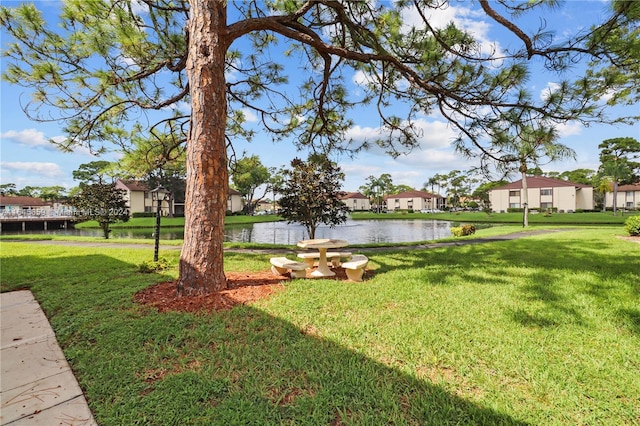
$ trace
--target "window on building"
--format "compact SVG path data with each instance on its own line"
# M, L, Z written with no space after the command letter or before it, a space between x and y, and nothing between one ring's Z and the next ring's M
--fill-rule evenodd
M511 208L520 208L520 203L510 203L509 206Z
M553 190L549 188L545 189L541 189L540 194L542 196L549 196L553 195Z
M509 196L512 197L516 197L520 196L520 190L510 190L509 192Z
M540 204L540 209L543 210L552 209L553 207L553 203L549 202L544 202Z

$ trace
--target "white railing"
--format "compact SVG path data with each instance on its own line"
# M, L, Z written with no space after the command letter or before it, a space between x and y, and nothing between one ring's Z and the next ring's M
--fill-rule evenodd
M66 208L64 209L22 209L0 210L0 219L31 219L29 218L38 219L67 219L75 217L75 211L72 209Z

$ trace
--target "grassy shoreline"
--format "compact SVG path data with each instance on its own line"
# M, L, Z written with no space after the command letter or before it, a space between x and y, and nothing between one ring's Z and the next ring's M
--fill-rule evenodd
M478 229L474 235L462 237L451 237L433 240L402 242L350 244L350 248L379 248L408 247L440 242L462 241L480 238L484 238L517 233L529 230L550 229L572 229L573 226L559 225L555 226L539 225L525 230L519 225L508 224ZM0 236L0 241L12 242L29 241L41 241L95 243L103 243L107 245L152 245L156 242L152 239L112 238L93 237L60 235L28 234L13 234ZM294 245L263 243L223 242L223 247L227 249L284 249L295 250L299 248ZM179 246L183 244L183 240L161 240L160 245L165 246Z
M283 290L266 300L210 315L162 314L132 303L133 294L144 287L177 277L178 250L162 252L172 266L161 274L139 274L136 267L150 257L147 250L101 247L80 247L0 241L2 265L1 291L29 288L42 306L85 393L97 422L102 425L139 424L380 424L590 424L633 425L640 418L639 375L640 301L640 245L620 239L622 229L609 227L585 227L578 230L534 236L512 241L430 249L381 251L369 255L374 273L363 284L326 280L285 281ZM267 270L269 254L227 253L224 267L229 271Z
M522 213L494 213L490 215L480 212L466 212L427 214L423 213L410 213L406 212L381 214L364 212L354 212L349 217L354 220L377 220L406 219L441 220L457 222L480 223L522 223L523 217ZM547 216L543 214L529 214L530 225L547 224L588 225L621 224L630 216L640 214L640 212L626 213L619 213L615 216L610 212L591 212L587 213L566 213ZM261 216L226 216L224 225L230 225L278 221L284 220L279 216L275 215L265 215ZM155 224L155 218L149 217L145 218L132 218L127 222L110 225L113 229L128 228L153 228ZM184 227L184 217L162 218L162 227ZM100 228L97 222L92 221L76 224L76 228Z

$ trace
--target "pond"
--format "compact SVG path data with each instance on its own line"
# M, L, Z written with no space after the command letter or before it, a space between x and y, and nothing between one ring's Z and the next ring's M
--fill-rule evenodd
M349 220L344 224L331 228L327 226L320 226L316 232L316 238L329 238L344 239L353 244L382 243L396 243L433 240L452 236L450 228L457 225L449 221L410 219L405 220ZM281 220L280 222L270 222L225 226L225 242L245 242L294 245L300 240L308 238L305 228L297 224L289 224ZM113 229L111 235L115 238L128 238L153 239L153 230L148 228L135 229ZM91 236L102 236L101 231L96 229L70 229L51 231L27 231L27 233L62 235ZM161 230L160 238L170 240L183 238L183 228L167 228Z

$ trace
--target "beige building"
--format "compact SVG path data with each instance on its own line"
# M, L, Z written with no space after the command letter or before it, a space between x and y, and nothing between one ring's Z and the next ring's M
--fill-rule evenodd
M146 183L138 181L130 181L118 180L115 187L125 191L125 198L131 214L141 212L155 212L156 205L152 198L152 194ZM227 210L233 212L241 211L243 207L243 201L240 193L233 189L229 189L229 197L227 203ZM176 203L172 199L173 203L173 210L175 214L183 214L184 208L182 203ZM164 215L168 215L168 208L167 201L163 201L162 210Z
M551 209L561 212L574 212L578 210L594 210L593 187L586 185L562 180L539 176L527 176L527 200L529 209L544 211ZM489 191L489 195L492 211L497 212L507 212L509 208L522 209L524 201L522 194L522 179Z
M443 209L445 206L445 198L439 195L424 191L413 190L385 196L383 203L386 210L391 211L399 210L402 211L414 210L412 211L428 210Z
M622 185L618 186L616 200L616 209L640 209L640 183L633 183L635 184ZM613 208L614 193L608 191L605 195L605 204L606 208Z
M241 193L233 188L229 188L229 194L227 202L227 211L231 211L233 213L238 212L243 210L244 204Z
M370 200L364 195L359 192L347 192L340 199L346 204L350 211L369 211L371 208Z
M143 212L153 212L155 206L149 189L145 183L139 181L127 180L127 181L119 179L116 183L116 189L124 190L124 198L126 201L131 214Z
M43 200L39 198L35 198L26 196L0 196L0 214L7 217L14 216L18 217L45 214L52 210L53 206L52 203Z

